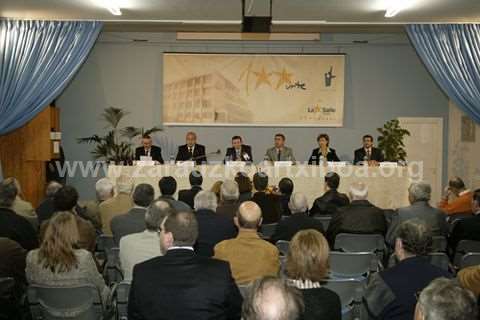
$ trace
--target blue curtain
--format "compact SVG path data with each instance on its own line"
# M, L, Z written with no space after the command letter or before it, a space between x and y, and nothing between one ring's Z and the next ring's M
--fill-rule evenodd
M459 24L453 25L445 24L414 24L406 27L407 32L411 41L417 52L433 77L451 100L468 115L478 123L480 123L480 25L476 24Z
M0 20L0 136L24 125L36 115L59 95L85 60L94 44L102 27L101 22L51 21L9 20Z

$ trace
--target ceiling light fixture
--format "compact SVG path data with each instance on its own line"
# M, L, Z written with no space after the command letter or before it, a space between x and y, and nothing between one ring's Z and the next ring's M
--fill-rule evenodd
M98 0L96 1L100 4L99 5L107 9L113 15L119 16L122 15L121 9L120 8L117 2L117 0Z
M388 18L394 17L396 15L407 7L407 2L409 1L403 0L392 0L388 1L390 2L387 8L386 7L385 17Z

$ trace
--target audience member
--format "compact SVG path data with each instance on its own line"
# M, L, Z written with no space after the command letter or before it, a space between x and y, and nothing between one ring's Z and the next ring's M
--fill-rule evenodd
M255 281L247 293L242 309L242 320L300 320L304 310L304 306L300 292L295 288L289 285L282 279L270 276L268 276Z
M323 233L324 231L322 223L320 221L308 216L308 202L306 196L301 193L294 193L290 198L289 207L292 214L290 217L281 220L276 227L275 232L271 238L273 243L281 240L290 241L292 238L298 231L306 229L313 229Z
M462 179L458 177L454 177L456 178L451 179L439 204L438 203L438 207L448 215L463 214L467 214L472 212L471 202L472 198L472 192L467 189Z
M31 203L23 199L23 195L20 183L19 182L16 178L13 177L5 179L8 183L11 179L11 182L15 184L17 189L17 195L14 202L13 203L11 209L19 215L20 215L27 218L37 218L36 213Z
M161 196L157 200L163 200L168 202L173 209L179 212L182 211L192 211L192 209L189 205L184 202L176 200L173 196L177 189L177 183L174 177L170 176L164 176L159 181L159 187Z
M256 172L253 178L254 187L258 191L252 196L252 201L258 204L261 209L263 221L263 224L270 224L278 222L281 218L282 209L281 208L281 204L277 195L268 193L266 192L268 185L268 177L265 173L261 172Z
M216 195L218 201L220 201L221 193L221 187L223 183L223 181L219 180L220 181L216 181L212 186L210 190L212 192Z
M476 189L473 194L472 199L472 208L473 216L467 218L461 219L455 222L454 226L449 238L449 245L454 251L459 241L463 240L467 240L480 241L480 189Z
M286 273L291 284L302 292L305 306L305 312L302 319L307 320L327 319L332 320L341 320L341 304L340 299L337 294L330 290L321 286L321 282L328 277L328 271L329 247L328 243L322 234L315 230L304 230L297 233L292 239L287 256L286 267Z
M16 184L10 179L7 179L0 182L0 237L8 238L18 243L26 250L31 250L38 247L38 241L36 232L30 223L23 217L15 213L11 208L17 196L18 192Z
M134 233L142 232L145 228L145 214L148 206L150 205L154 198L154 188L149 184L143 183L136 186L133 193L133 197L134 207L130 209L127 213L114 217L111 222L111 228L115 244L118 246L121 238L124 236Z
M475 265L477 266L473 266L465 268L464 268L458 272L457 277L460 284L465 288L471 291L478 297L480 296L480 265Z
M100 215L99 209L99 205L105 201L114 197L114 185L110 179L106 178L102 178L97 181L95 185L96 195L96 199L84 202L83 205L85 209L85 214L92 223L97 230L102 231L102 221Z
M111 226L111 222L114 217L121 215L130 210L134 205L132 197L133 182L127 177L119 177L116 182L117 194L113 197L106 200L99 204L99 213L102 223L102 230L104 235L108 236L112 236Z
M251 179L250 179L246 173L242 172L238 172L235 177L235 182L237 182L239 189L239 203L241 203L245 201L250 201L252 197L252 190L253 188Z
M223 183L221 187L221 200L216 210L217 214L229 217L233 220L238 210L239 204L238 200L239 198L239 190L238 185L235 181L226 179Z
M441 277L450 277L449 273L431 264L425 256L430 252L432 243L432 237L431 232L423 222L417 219L412 219L404 222L399 226L396 234L395 247L395 256L400 262L393 267L372 275L364 295L364 306L366 310L371 318L388 320L392 319L399 320L410 320L414 317L415 303L415 294L423 289L434 279Z
M416 218L422 221L429 226L433 236L446 236L448 232L448 226L445 215L441 210L431 207L429 203L431 196L431 187L428 183L422 182L417 183L412 183L408 189L410 206L404 208L400 208L394 215L386 236L386 240L389 245L393 247L395 240L397 227L404 221Z
M225 240L216 245L214 249L215 254L215 258L229 262L233 276L237 284L247 284L263 276L270 275L277 275L279 270L279 254L278 250L275 246L259 237L256 229L262 224L262 213L260 207L255 203L251 201L245 201L240 206L237 215L234 220L239 230L238 235L235 239Z
M202 256L209 257L213 256L214 252L213 250L216 244L224 240L233 238L237 235L237 231L231 217L219 215L215 212L217 207L217 199L214 193L210 191L201 191L195 196L194 203L195 213L198 224L199 233L195 249L197 255Z
M324 182L324 194L315 200L310 211L310 216L325 215L332 215L336 213L339 208L349 205L349 201L348 197L344 194L337 191L340 183L340 177L337 173L333 172L329 172L325 175Z
M283 177L279 182L278 187L280 194L280 199L282 210L282 215L287 216L291 215L291 213L289 207L289 201L294 189L294 185L293 181L289 178ZM308 207L307 210L308 212Z
M178 194L178 200L183 202L189 205L192 210L194 207L194 199L197 193L201 191L202 189L203 178L200 172L196 170L194 170L190 173L189 178L189 182L191 186L191 189L184 190L180 190Z
M43 241L39 249L28 252L26 263L26 274L29 284L52 286L58 287L91 284L97 287L105 303L110 292L97 268L96 264L91 253L83 249L76 249L76 245L79 240L79 232L77 225L76 217L70 212L59 212L46 223L46 228Z
M378 234L385 235L387 226L383 210L373 205L367 200L368 194L368 187L363 183L358 182L351 185L349 193L352 201L349 205L340 209L333 215L327 231L327 238L332 248L334 247L335 237L340 233L369 234Z
M25 290L27 282L26 281L25 271L27 250L21 247L21 245L10 239L4 237L0 237L0 278L5 278L9 277L15 279L14 294L15 299L18 303ZM2 298L0 294L0 306L2 306ZM2 314L2 310L0 307L0 315Z
M194 214L190 212L174 212L163 221L160 233L160 244L163 255L138 264L134 268L128 307L128 320L151 319L194 319L198 320L217 319L229 319L236 320L240 319L242 298L238 288L232 278L228 263L210 258L199 257L194 254L193 247L198 237L198 225Z
M39 225L40 225L45 221L51 218L51 217L55 211L53 198L55 193L62 188L62 184L56 181L52 181L48 183L46 189L46 193L45 197L35 211L36 211Z
M120 251L119 256L125 282L132 280L133 267L137 264L150 259L161 255L160 246L159 232L161 224L165 218L173 212L173 210L167 202L160 200L156 200L147 208L145 215L145 225L146 229L142 232L129 234L122 237L119 245Z
M472 293L458 285L455 281L443 278L439 278L432 281L420 294L415 312L415 320L471 320L478 319L478 308L475 297Z

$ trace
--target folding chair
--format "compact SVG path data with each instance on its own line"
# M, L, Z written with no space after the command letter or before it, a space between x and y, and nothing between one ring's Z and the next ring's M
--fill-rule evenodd
M438 252L434 252L436 253L430 253L428 256L430 263L446 271L451 272L453 273L453 269L450 263L450 260L447 254Z
M455 266L460 266L462 258L465 254L470 253L476 253L480 252L480 241L468 240L461 240L458 244L455 250L454 263Z
M122 281L115 287L115 291L114 293L116 301L117 320L128 320L128 304L129 294L131 283L126 281Z
M95 252L97 257L102 260L106 260L107 259L108 251L112 249L111 248L115 247L114 239L112 236L108 236L103 234L98 236L97 235L96 244L96 248Z
M358 314L355 309L361 304L363 294L365 286L364 282L357 279L351 279L348 278L344 279L327 279L323 285L325 287L331 290L336 293L339 297L341 302L342 308L342 320L354 320L356 314Z
M319 220L322 224L324 230L327 231L328 229L328 227L332 218L332 216L331 216L325 215L327 216L313 216L314 219Z
M286 256L288 254L289 248L289 241L282 240L278 240L275 244L279 251L281 255Z
M372 263L376 258L375 254L371 252L338 252L332 251L329 256L330 268L330 276L333 278L353 278L363 280L367 278L370 273L371 269Z
M62 320L66 319L73 320L99 320L103 319L104 310L100 294L95 286L91 285L87 285L66 287L58 287L34 285L30 285L27 290L28 301L33 320Z
M263 239L270 239L274 233L276 229L277 225L277 223L274 223L270 224L263 224L260 229L260 232Z
M117 283L123 280L123 273L120 266L119 252L119 248L112 248L107 251L107 258L103 272L104 277L109 285L114 284L112 283Z
M346 252L370 252L374 253L377 259L373 260L372 263L371 270L374 271L383 268L383 262L384 256L386 251L385 240L383 236L379 234L357 234L341 233L336 236L335 241L334 250L340 250Z
M241 285L238 285L239 290L243 298L245 298L247 294L250 287L250 284L245 284Z
M446 237L442 236L433 236L432 239L432 251L435 252L446 252L447 250L447 241Z
M462 269L467 267L480 265L480 253L468 253L464 255L461 260L460 267Z

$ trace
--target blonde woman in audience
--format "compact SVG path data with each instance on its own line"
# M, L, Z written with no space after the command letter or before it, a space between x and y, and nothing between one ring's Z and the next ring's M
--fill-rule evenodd
M308 229L299 232L292 238L287 256L286 269L287 276L291 285L299 289L303 295L305 307L304 320L324 319L337 320L341 320L341 303L337 294L321 285L321 281L327 277L328 269L329 246L327 241L323 235L316 230Z
M92 255L89 251L82 249L75 249L79 239L79 235L75 216L69 212L59 212L53 218L49 220L40 248L29 252L27 256L26 265L26 271L27 281L31 284L54 286L58 287L89 284L96 286L101 294L105 303L109 294L109 289L106 285L102 276L98 271Z
M212 186L210 191L214 192L217 197L217 200L220 201L221 193L221 187L223 183L223 181L219 181L221 180L217 181L212 185Z

